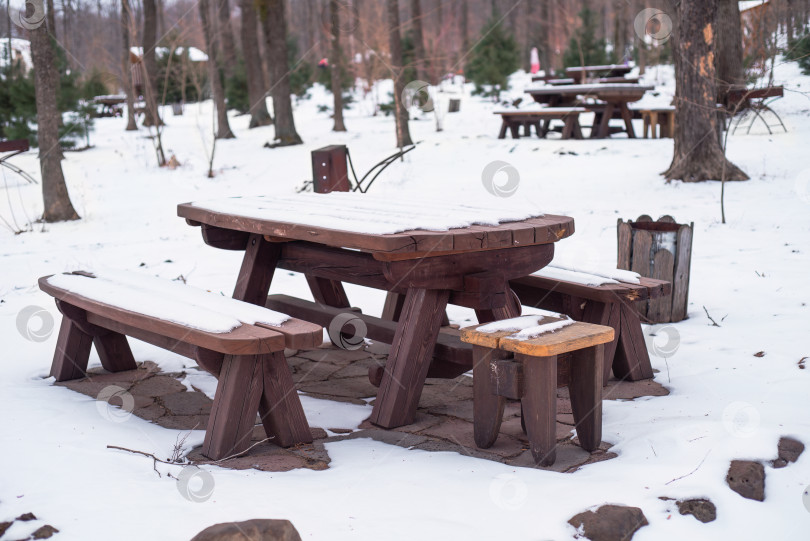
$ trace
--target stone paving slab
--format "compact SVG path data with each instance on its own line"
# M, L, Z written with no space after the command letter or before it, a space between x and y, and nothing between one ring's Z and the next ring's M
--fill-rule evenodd
M320 470L328 468L330 459L324 444L360 438L370 438L390 445L431 452L452 452L520 467L537 468L529 450L528 441L521 427L519 401L506 401L500 437L490 449L477 449L473 440L472 377L464 375L454 379L427 379L415 421L410 425L386 431L365 420L355 431L332 429L331 436L322 428L312 428L314 443L283 449L268 441L258 418L252 439L252 447L243 455L222 461L211 461L202 455L199 448L192 450L187 458L196 464L211 464L234 469L255 469L280 472L301 468ZM111 374L100 368L91 369L86 378L57 384L95 398L110 387L129 394L133 414L165 428L180 430L205 430L213 401L197 390L188 390L181 382L186 373L163 373L154 362L145 361L135 370ZM379 354L380 349L345 351L325 344L313 351L285 351L298 391L319 398L362 405L378 391L368 380L368 367L384 364L385 357ZM572 472L585 465L615 457L607 441L591 454L579 447L573 433L573 417L567 387L558 388L557 445L557 459L554 465L545 469L561 472ZM606 399L630 400L643 396L661 396L669 393L664 387L653 381L623 382L612 379L604 390ZM109 402L119 406L127 402L120 393Z

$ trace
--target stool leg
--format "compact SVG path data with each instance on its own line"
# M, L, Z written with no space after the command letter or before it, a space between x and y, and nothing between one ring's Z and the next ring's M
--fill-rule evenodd
M596 450L601 443L602 421L602 365L604 361L604 344L572 352L569 385L569 390L576 431L582 448L588 451Z
M656 113L652 113L651 116L651 123L650 121L651 127L652 136L653 140L658 138L658 132L657 134L658 126L658 114Z
M541 466L550 466L556 461L556 402L557 356L543 357L533 357L515 353L515 360L522 362L525 385L521 401L523 412L523 418L535 463Z
M502 124L498 137L498 139L503 139L505 138L508 127L508 122L504 119L502 120Z
M648 138L648 131L650 120L649 113L643 113L643 138Z
M267 436L275 438L271 441L282 447L287 447L303 443L311 443L313 438L300 401L296 391L286 359L282 351L262 356L264 361L263 370L263 391L259 405L259 411Z
M509 357L508 352L488 348L481 346L473 345L474 429L474 438L476 445L480 448L489 448L494 444L498 436L502 421L505 399L493 393L490 377L492 361Z

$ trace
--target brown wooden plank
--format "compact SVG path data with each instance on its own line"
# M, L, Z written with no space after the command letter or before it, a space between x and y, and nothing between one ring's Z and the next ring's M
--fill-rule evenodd
M652 235L649 231L643 230L636 230L633 235L633 242L631 270L643 276L651 276L651 272L650 265L651 261ZM639 307L642 316L646 318L648 309ZM647 303L639 303L640 305L647 306Z
M531 296L526 289L533 289L545 292L553 291L563 294L605 303L618 302L623 299L630 301L648 299L650 287L643 284L630 284L622 282L617 284L605 284L598 286L591 286L579 283L533 275L529 275L518 278L510 279L510 287L518 293L522 303L528 305L533 305L524 301L525 296L527 301Z
M588 451L593 451L599 447L602 437L602 399L604 352L604 345L597 346L578 350L571 353L569 388L571 403L577 434L582 448Z
M89 312L87 318L89 322L109 329L111 327L100 324L104 319L118 322L125 326L132 327L171 339L225 353L244 355L282 350L284 346L284 336L274 331L249 325L243 325L227 333L212 333L190 328L180 324L148 316L89 299L54 286L47 282L47 276L39 279L40 289L54 297ZM117 328L111 328L116 332L132 336L129 332L123 332Z
M224 359L222 354L204 348L194 347L193 359L195 360L200 368L208 372L218 379L219 377Z
M212 459L217 460L242 452L249 447L260 399L262 395L262 355L243 356L225 355L201 453Z
M386 369L370 420L373 423L386 428L393 428L412 423L414 419L416 411L449 295L446 290L409 289L393 342Z
M292 377L285 357L282 351L262 356L263 364L263 375L259 377L263 382L264 389L259 404L259 411L267 436L272 438L273 443L282 447L287 447L304 443L311 443L313 439L301 404L293 383Z
M276 294L268 296L266 306L271 309L283 312L314 323L326 326L338 315L345 312L345 310L319 305L315 303L289 296ZM472 354L472 347L462 342L457 331L450 329L441 329L437 338L433 353L435 359L465 366L469 368L473 365ZM397 328L397 323L365 314L355 314L367 327L366 338L388 344L393 342Z
M279 325L274 326L258 323L255 325L258 327L269 329L284 335L285 341L285 347L291 349L311 349L320 346L323 342L323 327L319 325L303 320L294 318L291 318Z
M201 224L201 230L204 241L206 244L216 248L236 251L245 250L249 241L250 234L245 232L216 227L206 224Z
M531 357L517 353L514 360L522 363L525 385L522 399L522 417L529 441L532 454L537 464L543 466L550 466L556 461L556 405L557 360L555 356L543 357Z
M630 258L632 246L632 229L630 223L625 222L621 219L619 219L617 225L618 246L617 269L630 270Z
M386 295L384 306L382 312L381 318L390 321L398 321L401 313L405 298L404 294L395 293L389 291Z
M92 337L80 330L78 324L69 318L63 316L50 372L50 376L54 377L57 382L72 380L85 377L92 343Z
M504 398L494 393L490 376L491 364L495 360L504 358L507 354L499 350L474 345L473 350L473 363L474 433L474 441L479 448L490 448L497 439L502 421L505 402Z
M576 322L551 333L546 333L529 340L517 340L506 337L499 340L499 348L507 351L540 357L548 357L612 341L614 337L613 328L581 322Z
M674 270L674 255L668 250L661 248L654 254L652 278L671 282ZM670 321L672 308L672 296L663 296L656 299L650 299L648 306L647 318L651 321L661 323Z
M94 325L156 346L189 358L195 358L195 346L182 340L165 336L157 332L148 331L136 326L126 324L116 320L93 313L87 313L88 322Z
M251 234L249 238L233 295L233 298L246 302L262 306L268 293L276 266L281 250L280 244L267 242L261 234Z
M690 267L692 245L693 227L693 223L688 227L684 225L680 227L677 233L677 251L675 259L675 267L672 290L672 304L671 321L676 322L685 319L688 311L688 298Z

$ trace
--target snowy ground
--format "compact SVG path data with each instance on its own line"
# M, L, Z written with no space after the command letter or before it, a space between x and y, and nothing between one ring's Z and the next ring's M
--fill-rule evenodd
M775 459L777 438L789 434L810 445L810 370L801 370L799 360L810 355L810 289L807 285L810 266L810 95L810 77L801 77L795 64L778 65L775 79L789 90L775 106L789 130L769 137L765 131L730 137L728 156L751 175L751 181L726 185L726 225L720 223L720 183L666 184L659 175L671 162L672 140L497 140L499 122L491 113L496 104L464 94L460 113L445 116L445 131L437 133L432 115L409 124L418 148L386 171L371 189L374 194L431 198L448 202L493 200L482 184L482 170L496 159L512 165L521 177L514 200L575 218L577 233L557 246L557 261L616 265L616 219L670 214L680 222L695 222L689 319L676 325L677 338L659 332L657 347L678 350L668 359L652 357L657 380L671 390L670 396L605 404L604 435L619 457L569 474L515 468L454 454L411 451L364 439L329 444L330 469L269 473L209 468L215 487L209 500L197 504L182 497L174 480L154 473L149 459L105 449L108 443L168 456L179 434L134 417L112 417L85 396L52 385L47 375L56 338L47 325L60 319L51 299L36 289L37 276L98 264L143 271L229 294L241 260L238 254L204 246L198 230L175 216L177 203L223 196L291 193L311 176L309 151L328 144L347 143L359 174L395 150L393 118L369 116L369 103L355 104L345 117L349 133L331 134L331 120L316 107L331 100L322 90L296 107L296 123L306 145L272 150L260 147L272 136L272 127L248 131L246 116L231 119L237 139L217 142L214 179L206 178L212 116L210 103L188 106L182 118L166 113L165 147L183 164L177 170L158 169L146 132L125 133L122 119L98 119L90 151L67 154L63 167L81 221L41 226L17 236L0 226L0 340L5 347L0 384L0 523L30 510L42 521L15 524L6 538L21 538L46 521L61 530L58 539L166 539L187 539L212 523L261 517L290 519L306 539L570 539L575 532L565 521L583 509L609 502L641 507L651 524L637 532L635 540L728 539L807 539L810 517L801 495L810 482L810 451L784 470L768 467L765 502L746 501L724 483L730 459ZM38 186L25 185L3 170L0 217L20 227L42 212ZM304 403L313 426L356 426L370 410L309 399ZM709 497L718 507L717 521L703 525L660 497ZM153 359L168 371L188 365L188 360L137 342L133 348L137 360ZM311 298L302 275L278 273L271 290ZM380 314L382 293L349 286L350 299L367 313ZM39 338L39 318L18 330L19 313L29 306L42 307L45 326ZM668 103L671 93L671 69L649 74L665 86L655 100ZM450 308L451 320L463 325L472 319L469 310ZM33 152L15 160L29 172L39 171ZM213 390L213 379L198 373L195 385ZM529 78L515 75L516 97ZM181 467L163 466L159 470L177 475ZM712 327L703 307L722 326ZM187 442L202 442L199 430Z

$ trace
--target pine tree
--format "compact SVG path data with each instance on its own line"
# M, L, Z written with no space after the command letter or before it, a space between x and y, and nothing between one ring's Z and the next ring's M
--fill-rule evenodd
M507 87L507 77L519 68L519 49L513 36L505 30L500 21L494 17L483 27L482 38L474 48L465 69L466 77L474 82L479 90L485 85L491 86L491 90L488 94L497 97L501 91Z
M563 56L564 66L569 67L602 65L607 64L609 59L606 50L606 43L604 39L596 39L597 24L595 13L586 6L579 14L582 24L574 33L570 39L569 46Z

